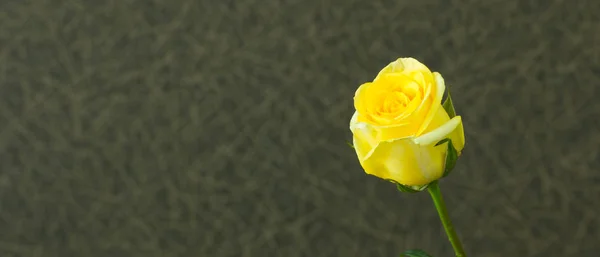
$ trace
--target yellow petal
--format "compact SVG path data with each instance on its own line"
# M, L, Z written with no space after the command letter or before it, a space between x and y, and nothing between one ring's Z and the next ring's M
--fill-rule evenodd
M364 113L368 113L367 109L369 105L368 100L369 99L366 99L365 92L369 91L367 89L373 84L371 83L365 83L360 86L359 87L355 93L354 99L354 103L355 109L359 112Z
M385 74L392 73L408 72L419 71L426 72L430 73L430 70L423 64L417 60L413 58L400 58L395 61L389 64L380 71L375 79L376 80L381 76Z
M463 125L462 120L461 122L455 130L450 134L450 138L452 141L455 148L458 152L459 156L464 148L465 144L465 138Z
M378 132L372 128L369 124L359 121L359 113L355 112L351 119L350 124L350 129L353 134L353 145L356 152L359 160L361 163L365 159L371 154L373 150L379 143L377 134Z
M380 142L373 150L369 157L362 161L361 164L366 173L385 179L390 179L395 181L404 185L414 186L427 184L442 177L445 160L446 148L442 147L434 147L433 145L425 146L420 146L416 144L410 139L399 140L387 142Z
M413 143L423 146L435 144L440 141L451 136L456 129L462 124L461 116L455 116L444 124L436 128L429 132L418 137L413 139ZM455 138L449 138L455 143L461 143Z
M435 90L432 92L433 94L432 102L430 108L427 113L419 129L416 134L417 137L422 134L428 126L437 113L438 109L442 108L441 103L442 98L445 91L445 83L443 77L439 73L435 72L433 73L435 80Z

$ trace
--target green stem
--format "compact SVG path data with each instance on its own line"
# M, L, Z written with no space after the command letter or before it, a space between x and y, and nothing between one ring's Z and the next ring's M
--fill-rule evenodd
M439 188L438 181L434 181L428 186L428 190L433 200L438 213L445 230L445 231L454 250L456 257L467 257L463 249L462 245L449 217L446 207Z

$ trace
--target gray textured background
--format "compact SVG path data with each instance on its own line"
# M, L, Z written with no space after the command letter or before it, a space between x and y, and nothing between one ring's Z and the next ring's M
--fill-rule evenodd
M229 0L15 1L0 2L0 257L37 256L249 257L394 256L409 248L422 248L437 256L453 256L428 194L402 195L390 183L365 175L345 141L351 138L347 123L353 111L352 100L355 89L396 57L413 56L442 73L452 90L455 104L465 123L467 145L454 173L441 183L453 219L469 254L474 257L539 256L598 256L600 245L599 103L600 61L600 1L534 0L469 0L373 1L349 0Z

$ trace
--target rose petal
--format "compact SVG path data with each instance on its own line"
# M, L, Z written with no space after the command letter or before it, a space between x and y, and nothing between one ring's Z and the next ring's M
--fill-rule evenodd
M388 142L382 142L376 147L371 155L360 163L366 173L385 179L390 179L405 185L413 186L426 184L440 178L443 175L444 159L446 149L442 147L424 146L419 146L409 139Z
M434 117L439 108L441 108L441 101L443 97L445 90L445 83L443 77L439 73L435 72L433 73L435 80L435 89L431 105L421 125L416 134L418 136L422 134L424 130L428 127L431 121Z
M455 116L447 122L441 126L427 133L413 139L413 143L420 145L429 145L434 144L448 137L451 133L455 131L457 127L462 124L461 116Z

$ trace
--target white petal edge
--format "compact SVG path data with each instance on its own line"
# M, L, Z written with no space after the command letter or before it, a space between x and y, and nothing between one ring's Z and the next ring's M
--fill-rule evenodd
M350 123L349 125L351 130L353 130L353 128L357 122L358 114L358 113L356 110L351 118Z
M413 139L413 142L418 145L428 145L436 143L444 139L450 134L462 123L461 116L455 116L447 122L441 126L429 132L418 137Z

